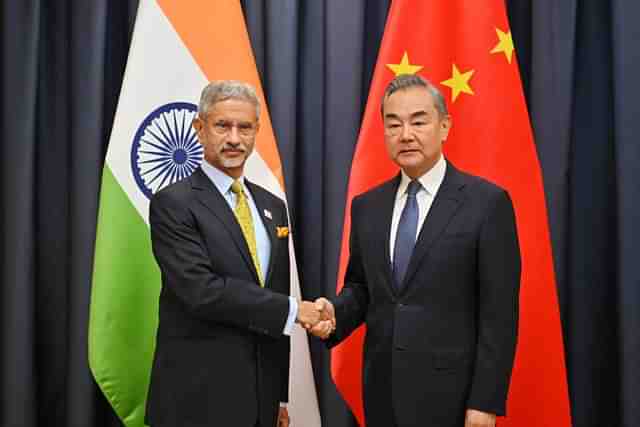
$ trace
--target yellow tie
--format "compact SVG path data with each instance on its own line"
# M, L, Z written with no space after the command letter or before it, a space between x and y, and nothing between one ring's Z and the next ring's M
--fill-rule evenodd
M257 253L257 247L251 211L241 183L236 180L231 186L231 190L236 196L236 205L234 211L236 217L240 225L251 254L252 259L256 268L261 286L264 287L260 263Z

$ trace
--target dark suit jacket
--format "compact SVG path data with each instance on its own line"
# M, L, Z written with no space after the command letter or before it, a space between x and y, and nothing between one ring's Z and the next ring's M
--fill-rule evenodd
M520 271L520 257L513 207L506 191L482 179L460 172L448 163L445 177L421 230L400 293L394 288L389 251L389 241L392 213L400 176L353 199L351 213L350 256L343 290L335 300L337 328L328 345L334 345L346 337L359 325L366 321L363 370L365 415L368 427L411 426L462 427L465 409L472 408L503 415L516 344Z
M162 285L159 303L159 324L146 413L146 422L155 427L171 426L210 427L216 425L225 426L254 427L259 419L261 427L275 427L279 401L287 402L290 342L283 332L289 309L289 261L288 238L277 238L276 227L288 225L285 204L267 191L247 181L247 185L260 212L270 211L272 218L261 216L271 241L270 262L264 288L259 287L258 277L246 242L232 210L202 169L198 169L191 176L160 191L153 197L150 207L150 220L153 251L162 274Z

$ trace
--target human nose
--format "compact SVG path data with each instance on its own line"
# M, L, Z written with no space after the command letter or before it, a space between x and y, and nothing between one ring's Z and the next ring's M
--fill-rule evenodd
M239 131L239 127L235 124L229 126L228 137L231 142L239 142L241 141L241 137Z
M402 126L400 134L400 138L403 140L410 139L412 138L412 133L411 124L409 123L403 123Z

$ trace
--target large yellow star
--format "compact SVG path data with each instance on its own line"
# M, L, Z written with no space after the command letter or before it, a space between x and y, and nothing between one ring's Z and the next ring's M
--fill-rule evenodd
M415 74L424 67L422 66L414 65L410 65L407 52L405 51L402 58L400 64L386 64L388 68L389 68L394 72L396 76L403 74Z
M514 47L512 36L510 31L506 33L497 28L496 27L496 32L499 39L498 44L489 52L493 54L503 52L506 57L509 64L511 63Z
M470 70L460 74L460 72L455 64L452 65L452 77L440 83L451 88L452 90L452 102L455 102L456 98L461 92L473 95L474 93L469 85L469 81L473 74L475 70Z

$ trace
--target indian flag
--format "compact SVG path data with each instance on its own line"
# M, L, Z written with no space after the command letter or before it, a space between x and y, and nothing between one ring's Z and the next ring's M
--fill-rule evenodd
M97 383L126 427L143 426L145 404L155 343L160 285L160 273L151 252L148 218L149 198L157 190L190 174L202 161L202 150L191 127L201 89L210 81L228 79L247 81L256 87L263 107L255 151L246 164L245 172L248 178L285 200L281 163L250 45L239 0L193 1L141 0L127 66L103 172L95 252L89 331L89 364ZM289 412L293 423L314 427L321 425L306 335L302 328L293 328ZM291 239L291 295L299 299L300 289Z

